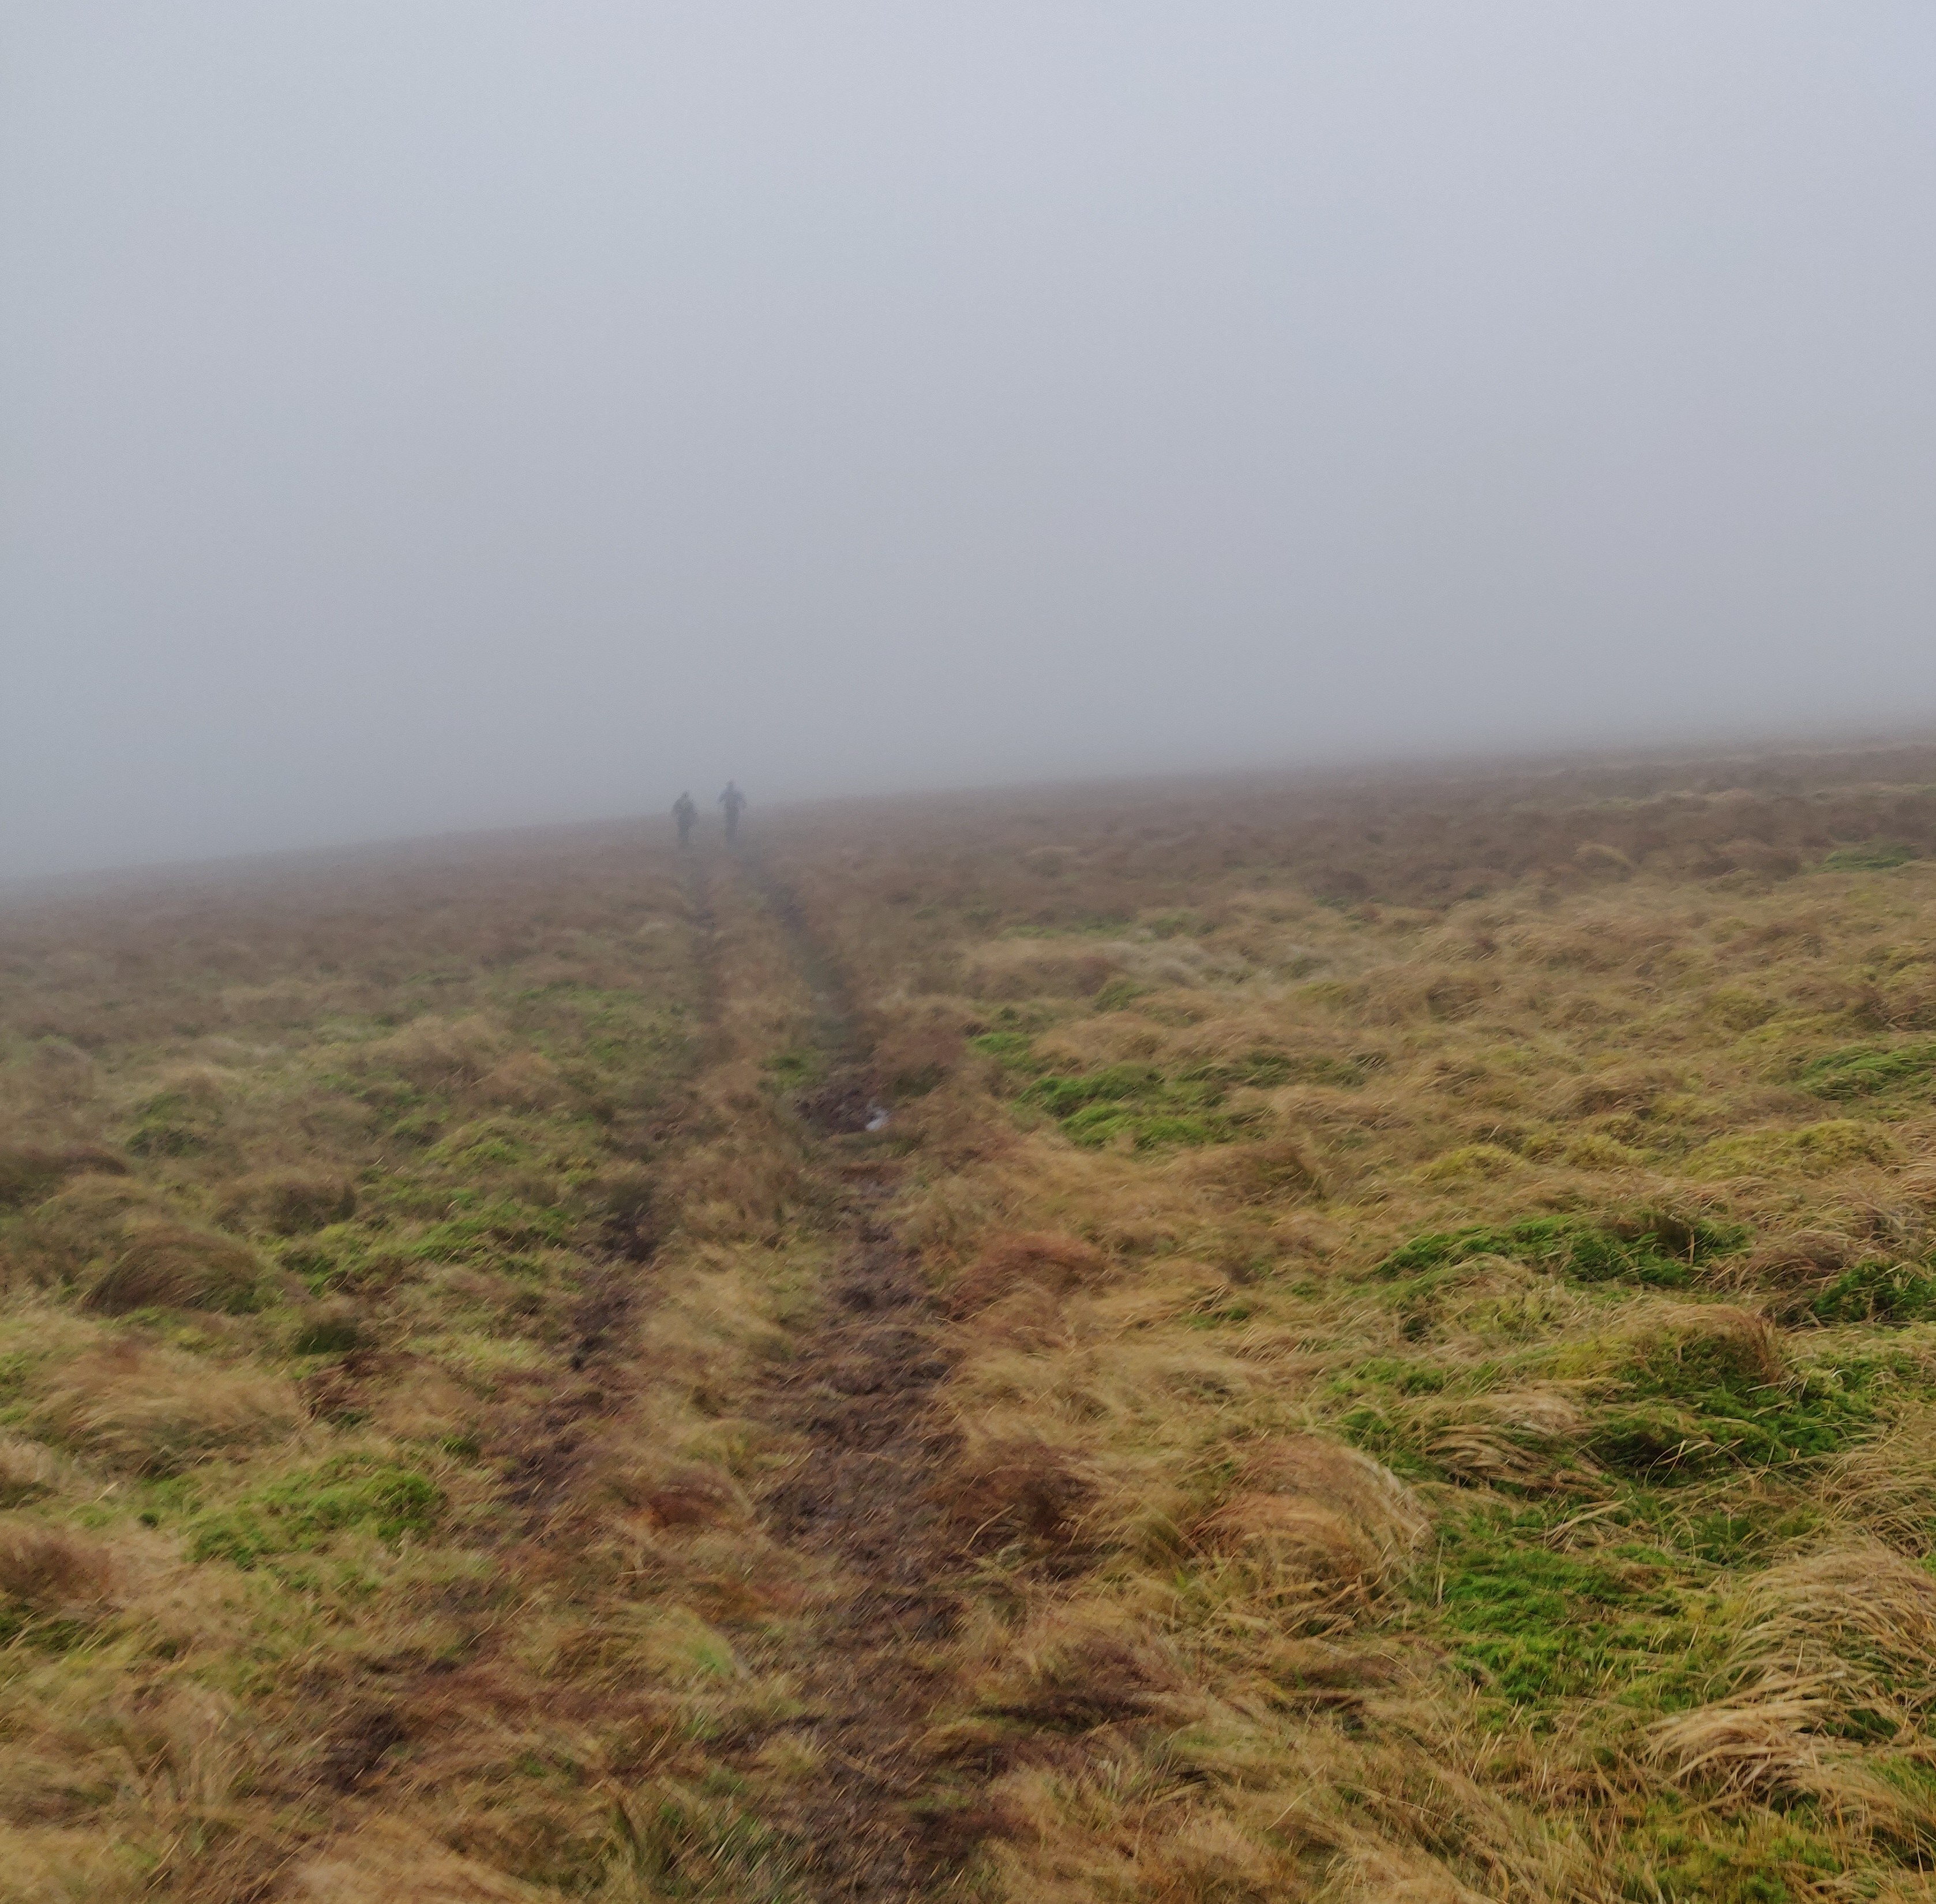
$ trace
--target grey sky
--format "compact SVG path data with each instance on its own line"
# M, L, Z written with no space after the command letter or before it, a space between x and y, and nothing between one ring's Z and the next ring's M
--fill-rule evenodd
M1923 0L1262 4L643 4L42 2L0 8L0 863L17 872L658 808L737 775L758 801L800 793L1820 725L1896 728L1936 713L1936 11Z

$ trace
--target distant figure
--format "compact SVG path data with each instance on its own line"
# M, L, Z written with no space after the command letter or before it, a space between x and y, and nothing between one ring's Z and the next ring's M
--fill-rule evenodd
M719 803L724 812L726 838L729 843L736 840L740 815L747 804L746 797L737 788L736 784L730 780L726 788L719 797Z
M697 820L697 810L688 792L682 792L673 807L672 812L677 826L679 845L682 850L688 846L691 836Z

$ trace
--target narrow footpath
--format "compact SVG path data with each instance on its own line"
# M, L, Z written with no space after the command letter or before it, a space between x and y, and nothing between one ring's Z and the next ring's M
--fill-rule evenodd
M772 1536L818 1560L830 1585L799 1637L788 1670L809 1708L809 1736L822 1754L821 1772L787 1812L769 1818L803 1849L804 1879L814 1897L880 1904L944 1896L992 1822L973 1775L936 1762L922 1745L930 1715L948 1689L947 1675L930 1662L963 1615L954 1558L933 1499L936 1477L954 1444L933 1410L934 1389L948 1370L940 1315L912 1252L898 1240L882 1213L896 1186L899 1167L880 1142L892 1115L873 1071L865 1030L838 963L812 937L796 898L750 850L737 861L783 933L794 966L812 994L821 1078L797 1103L816 1170L834 1182L841 1240L818 1319L762 1393L761 1410L803 1440L806 1451L765 1493L761 1512Z

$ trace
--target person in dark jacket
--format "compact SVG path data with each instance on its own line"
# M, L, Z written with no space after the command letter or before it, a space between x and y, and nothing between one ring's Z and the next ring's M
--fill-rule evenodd
M676 824L680 849L687 849L697 819L697 810L688 792L682 792L672 808L672 813Z
M734 782L730 781L719 797L719 804L724 813L726 837L729 843L736 839L740 813L747 804L746 798Z

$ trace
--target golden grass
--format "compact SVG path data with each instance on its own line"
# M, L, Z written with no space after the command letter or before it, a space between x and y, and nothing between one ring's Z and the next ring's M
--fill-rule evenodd
M771 1899L789 1894L839 1766L802 1692L842 1562L777 1531L772 1503L813 1451L773 1400L815 1324L870 1172L892 1185L880 1220L921 1258L946 1370L918 1433L939 1624L906 1639L903 1667L929 1705L900 1776L942 1845L930 1893L1006 1899L1810 1900L1928 1896L1936 1631L1936 1164L1931 864L1824 864L1841 847L1936 845L1926 755L1658 763L1402 782L1135 790L767 816L759 849L845 973L893 1121L843 1176L788 1108L817 1079L823 1003L744 868L705 864L703 916L664 851L620 830L73 897L1 921L0 1898Z
M1293 1450L1288 1474L1277 1458L1268 1458L1197 1526L1196 1537L1211 1553L1233 1564L1217 1585L1245 1601L1267 1598L1279 1624L1293 1633L1348 1628L1377 1588L1407 1562L1426 1524L1392 1476L1361 1456L1362 1473L1353 1470L1353 1451L1326 1448L1313 1436L1279 1444L1272 1457Z
M59 1459L45 1445L11 1434L0 1436L0 1506L13 1506L55 1491L63 1482L64 1471Z
M0 1518L0 1592L38 1610L61 1612L92 1609L110 1602L117 1571L114 1553L102 1542L87 1539L69 1530L22 1518Z
M304 1416L301 1400L288 1379L249 1367L222 1367L191 1353L123 1338L102 1343L50 1373L30 1386L29 1423L38 1433L116 1471L145 1476L173 1474L215 1454L270 1442L289 1432Z
M1334 798L1306 819L1263 794L1140 829L1131 804L1031 843L1026 810L924 813L830 852L803 825L786 839L811 915L898 1025L910 970L931 974L921 1013L970 1045L943 1083L897 1113L921 1169L902 1209L960 1321L960 1350L944 1400L963 1439L951 1481L1024 1611L975 1626L963 1643L963 1711L1008 1715L1075 1697L1041 1635L1106 1632L1119 1647L1092 1676L1142 1685L1163 1660L1199 1731L1233 1698L1298 1715L1190 1786L1165 1783L1182 1707L1141 1742L1133 1718L1097 1720L1053 1771L1023 1760L995 1784L1015 1825L983 1853L988 1880L1007 1896L1829 1896L1858 1872L1887 1895L1917 1893L1918 1801L1901 1795L1920 1717L1889 1745L1844 1748L1831 1705L1756 1665L1783 1544L1857 1528L1919 1554L1931 1544L1919 1412L1930 1365L1919 1330L1876 1317L1859 1348L1817 1312L1875 1263L1919 1290L1931 1118L1920 1091L1835 1102L1797 1088L1806 1065L1910 1028L1861 969L1876 944L1911 944L1936 909L1925 873L1808 876L1821 900L1797 904L1801 809L1787 794L1538 801L1508 817L1493 791L1438 790L1438 811L1398 790ZM1423 1233L1658 1207L1751 1234L1667 1289L1581 1280L1494 1249L1413 1283L1366 1274L1388 1249ZM1075 1145L1030 1109L1033 1076L1095 1075L1115 1064L1184 1079L1227 1067L1220 1103L1250 1122L1240 1140L1190 1149ZM1575 1557L1640 1642L1676 1607L1685 1638L1575 1691L1564 1657L1511 1682L1466 1678L1471 1592L1498 1592L1496 1642L1538 1645L1566 1602L1537 1585L1550 1553ZM1293 1478L1260 1485L1262 1449L1337 1449L1408 1504L1396 1521ZM1731 1450L1783 1409L1832 1453L1767 1471ZM1292 1665L1296 1645L1354 1649L1383 1634L1390 1690ZM1810 824L1880 831L1909 810L1886 789L1824 797ZM1086 1242L1107 1268L1023 1270L1005 1240L1031 1231ZM1496 860L1474 874L1417 856L1464 825ZM1633 1465L1664 1434L1681 1493ZM1852 1381L1865 1397L1847 1427L1816 1426ZM1691 1529L1710 1514L1732 1530L1710 1558ZM1680 1709L1650 1732L1650 1700Z

